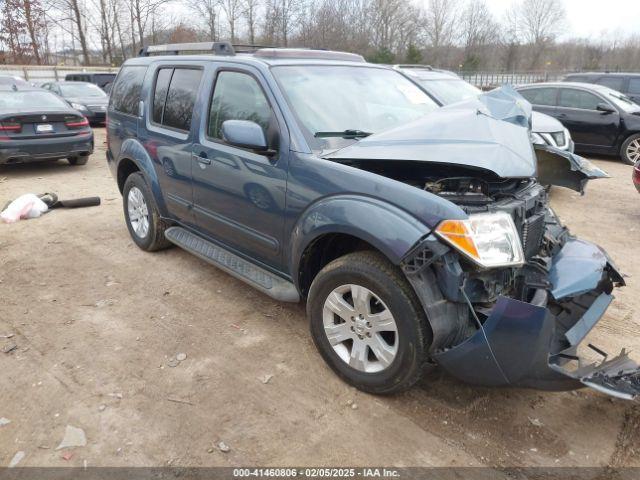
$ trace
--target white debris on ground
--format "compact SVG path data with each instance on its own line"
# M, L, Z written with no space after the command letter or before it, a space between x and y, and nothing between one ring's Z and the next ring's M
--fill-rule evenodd
M86 446L87 442L85 433L83 429L67 425L64 437L61 443L56 448L56 450L73 447L79 447Z

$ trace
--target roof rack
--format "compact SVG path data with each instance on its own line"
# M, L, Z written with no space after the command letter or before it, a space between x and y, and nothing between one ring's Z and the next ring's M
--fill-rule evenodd
M271 45L262 45L242 44L231 44L236 53L254 53L258 50L268 48L278 48Z
M307 59L330 60L361 62L367 62L362 55L346 52L300 48L262 48L254 53L254 56L260 58L285 59L295 59L300 58Z
M218 55L231 56L235 55L235 50L231 43L227 42L196 42L192 43L185 43L167 44L146 46L141 49L138 56L143 57L150 56L153 54L176 55L186 52L209 52Z

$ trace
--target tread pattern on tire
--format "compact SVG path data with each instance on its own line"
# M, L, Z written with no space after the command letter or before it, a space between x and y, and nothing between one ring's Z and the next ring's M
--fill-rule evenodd
M430 344L430 330L425 313L413 289L401 271L379 252L368 250L349 253L336 259L326 265L317 275L316 279L327 273L347 265L357 274L358 269L362 275L370 275L369 270L360 270L361 265L365 264L379 271L399 288L404 299L416 313L417 328L419 337L416 343L421 344L423 349L422 358L418 359L419 365L413 370L411 375L401 380L401 385L395 385L386 390L382 389L374 391L368 388L369 392L382 395L404 391L413 386L421 377L429 361L428 353ZM307 302L307 316L311 319L311 303ZM309 296L313 295L315 279L310 288ZM344 378L339 372L338 375Z
M123 194L125 213L128 216L126 212L126 197L131 186L135 185L141 189L145 198L150 216L150 232L152 236L149 245L143 248L144 250L151 251L156 251L168 248L173 245L165 236L165 232L171 225L163 220L161 218L155 202L154 198L149 189L146 181L142 173L138 172L134 172L126 178L124 185Z

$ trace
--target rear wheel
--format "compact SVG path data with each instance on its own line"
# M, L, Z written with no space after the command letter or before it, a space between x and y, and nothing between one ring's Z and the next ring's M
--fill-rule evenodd
M68 158L68 161L71 165L76 166L83 165L87 164L89 156L87 155L80 155L80 156Z
M627 139L623 144L621 148L621 157L624 162L630 165L634 165L640 158L640 134L634 134Z
M152 195L143 176L139 171L128 176L125 182L123 192L123 203L125 218L130 235L137 246L146 251L154 251L166 248L172 244L164 236L165 230L169 227L168 223L162 220Z
M400 270L378 252L366 251L348 254L329 263L316 276L310 288L307 308L313 340L324 359L343 380L361 390L377 394L392 394L409 388L420 378L427 356L431 335L425 315L413 290Z

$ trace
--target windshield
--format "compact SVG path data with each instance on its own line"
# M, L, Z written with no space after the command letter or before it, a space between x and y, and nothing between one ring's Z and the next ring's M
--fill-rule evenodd
M69 107L65 101L50 92L33 90L33 91L0 92L0 109L15 110L19 112L23 109L38 110L43 110L55 108L68 109Z
M613 90L607 91L607 98L615 104L619 108L628 113L640 112L640 106L634 102L626 96L620 93Z
M397 72L380 68L366 67L321 65L315 66L278 66L273 68L273 72L301 126L311 148L318 150L344 147L358 140L353 135L345 134L346 139L339 136L324 136L331 132L355 132L377 133L404 124L421 117L437 108L436 103L410 81ZM323 138L315 137L318 132Z
M93 84L87 83L60 83L59 85L61 92L64 97L93 97L106 98L106 93L97 86Z
M476 97L482 93L479 89L461 79L446 79L430 80L417 78L418 83L423 86L426 90L439 100L445 105L465 100Z

